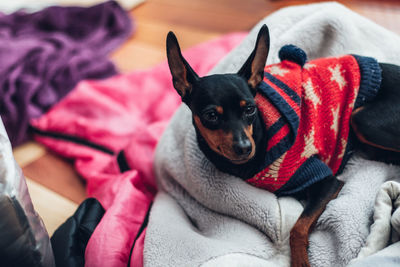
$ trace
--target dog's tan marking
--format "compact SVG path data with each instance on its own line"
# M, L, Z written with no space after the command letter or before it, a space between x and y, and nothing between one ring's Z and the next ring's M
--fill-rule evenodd
M232 158L233 154L234 153L232 149L233 137L232 133L226 133L220 129L216 130L211 130L206 128L202 123L199 117L194 115L194 119L195 123L201 134L206 141L210 148L214 151L230 159Z
M254 156L255 152L255 144L254 140L252 136L253 132L253 126L251 125L244 129L246 135L249 139L252 145L252 150L249 156L245 159L241 158L237 155L233 149L233 134L230 132L227 133L219 129L215 130L211 130L205 127L198 116L194 116L194 121L200 133L207 143L210 148L215 152L237 164L245 163Z
M241 100L240 103L240 107L242 107L242 108L246 106L247 102L245 100Z
M187 71L183 63L179 62L181 63L176 63L176 65L180 65L179 66L176 71L176 77L180 77L178 78L174 78L173 81L174 87L178 92L181 96L181 97L185 97L186 94L191 93L191 86L186 77L187 77Z
M301 215L291 230L290 235L291 262L291 267L297 267L310 266L308 256L307 250L309 242L308 239L310 234L318 219L325 209L327 204L332 200L336 198L340 191L343 185L343 182L332 195L328 198L323 199L319 204L318 202L318 207L312 213L307 215L301 214Z
M216 108L217 114L218 112L221 116L223 113L223 107L221 106L217 106Z
M252 146L252 150L248 158L250 159L251 158L255 155L256 147L255 142L253 136L253 125L250 125L244 129L246 135L250 141Z
M167 56L168 62L173 79L173 83L174 87L182 98L191 93L192 87L187 78L187 69L182 59L179 45L176 39L174 42L173 38L167 38L168 45L167 46L168 50L167 51Z
M352 119L355 114L361 110L362 110L363 107L360 107L352 112L350 123L354 132L355 133L357 137L361 142L374 147L385 150L397 152L400 152L400 150L399 150L392 148L379 145L369 141L365 137L358 129L356 124L353 119Z

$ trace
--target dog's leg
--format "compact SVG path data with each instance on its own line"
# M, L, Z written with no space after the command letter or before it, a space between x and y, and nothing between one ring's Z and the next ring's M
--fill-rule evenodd
M344 183L340 181L334 176L330 176L317 183L314 184L308 188L307 192L308 196L307 203L300 217L292 229L290 233L291 263L292 267L300 267L310 266L309 263L307 251L308 243L308 236L316 222L324 210L329 201L335 198L338 194Z

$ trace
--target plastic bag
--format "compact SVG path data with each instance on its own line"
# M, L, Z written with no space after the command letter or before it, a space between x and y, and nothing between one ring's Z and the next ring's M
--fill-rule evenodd
M43 266L48 267L55 266L53 254L48 234L42 221L38 214L34 210L24 177L20 168L15 161L12 152L11 145L3 124L0 119L0 264L4 266Z

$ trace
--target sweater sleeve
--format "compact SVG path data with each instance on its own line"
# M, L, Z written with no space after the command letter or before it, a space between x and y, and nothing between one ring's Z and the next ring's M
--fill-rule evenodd
M355 104L354 109L359 107L372 100L377 94L381 83L382 77L381 73L382 73L381 69L377 60L373 58L355 55L352 55L356 60L359 66L361 75L360 86L359 92Z
M332 175L332 170L322 161L317 156L313 156L306 160L294 174L286 184L279 189L276 193L278 196L289 195L299 192L303 190L309 186L327 177Z

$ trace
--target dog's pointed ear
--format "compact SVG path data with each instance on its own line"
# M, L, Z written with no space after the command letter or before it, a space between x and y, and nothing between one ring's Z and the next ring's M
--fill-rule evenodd
M270 43L269 31L267 25L264 24L259 31L255 47L249 57L239 71L238 74L243 77L247 80L249 85L252 90L253 95L255 95L257 87L264 77L264 70L269 51Z
M193 84L199 78L198 76L183 57L176 37L173 32L169 32L167 36L166 46L167 48L167 55L169 67L172 75L174 87L182 98L182 101L189 105Z

